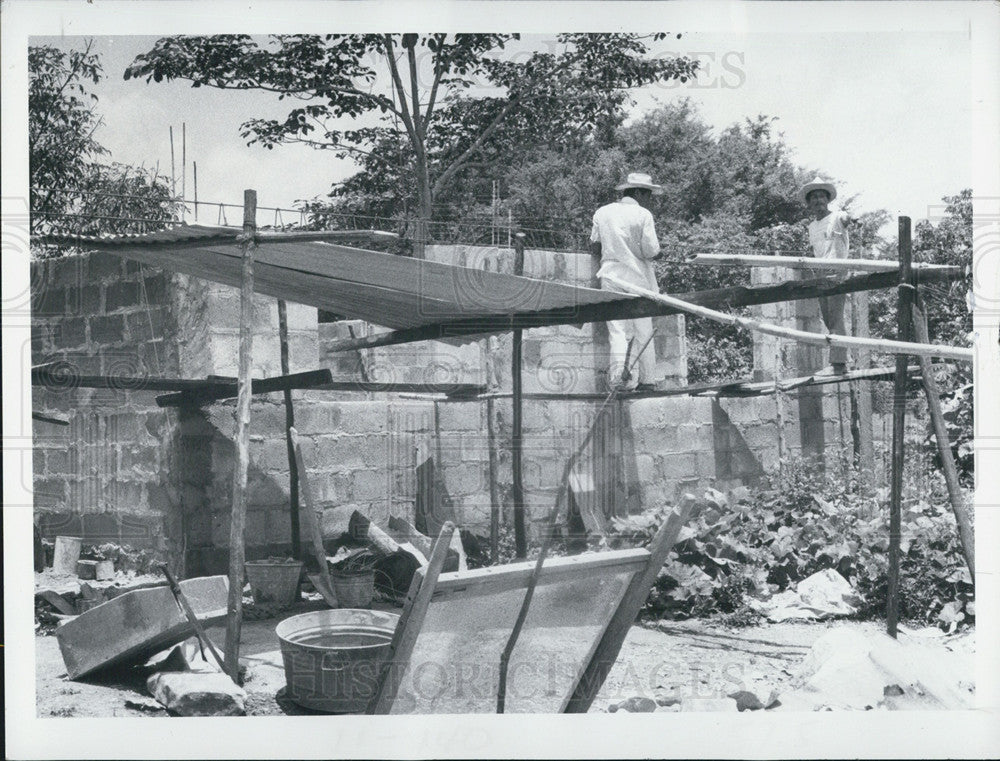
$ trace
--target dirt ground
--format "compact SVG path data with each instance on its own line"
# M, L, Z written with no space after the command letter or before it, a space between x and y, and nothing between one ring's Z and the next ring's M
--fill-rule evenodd
M636 625L630 630L619 656L591 710L602 713L631 697L647 697L657 701L663 710L677 710L679 700L721 698L739 691L750 691L765 704L791 690L793 675L815 641L833 628L847 628L868 636L884 631L884 626L874 622L781 622L745 628L731 628L704 621ZM77 681L68 680L55 635L35 638L37 711L40 717L168 716L167 712L145 692L145 676L133 668ZM283 617L325 607L320 603L302 603L279 618L244 622L241 657L246 666L247 715L311 714L284 697L285 674L274 628ZM971 659L974 648L974 631L950 638L948 647ZM224 641L224 628L209 629L209 636L220 646Z

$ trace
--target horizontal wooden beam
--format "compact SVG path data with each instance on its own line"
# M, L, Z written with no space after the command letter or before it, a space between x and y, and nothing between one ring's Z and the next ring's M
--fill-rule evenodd
M207 380L191 379L154 378L145 376L107 375L77 375L69 362L63 365L52 364L37 368L33 368L31 376L32 385L57 389L76 388L97 388L136 391L194 391L216 387L219 383Z
M373 230L346 230L324 231L296 231L283 232L275 231L264 231L256 233L256 240L260 243L264 243L292 241L335 241L339 242L347 240L380 241L394 241L399 240L399 235L395 233Z
M895 368L869 368L838 374L817 374L777 380L780 391L790 391L798 388L843 383L864 380L872 381L879 380L893 380L895 373ZM775 391L775 381L763 381L761 382L750 382L726 385L718 389L704 391L692 395L728 397L736 397L768 395ZM909 375L920 373L920 366L912 366L908 368Z
M36 412L32 412L32 419L39 421L62 426L69 426L69 420Z
M781 267L792 269L869 272L899 272L899 262L887 260L825 258L757 255L697 254L685 262L696 265L723 266ZM944 271L961 276L965 271L964 267L921 263L913 265L912 269L922 271Z
M198 405L237 396L237 382L214 378L204 381L199 381L200 387L187 389L179 393L156 397L157 406L165 407L195 404ZM321 369L262 379L252 379L250 391L254 394L269 393L290 390L314 388L332 381L332 375L329 369Z
M674 388L639 391L621 392L624 399L636 399L681 396L730 397L756 396L773 393L774 381L727 380L714 382L703 382ZM801 386L811 386L844 383L859 380L892 380L895 368L872 368L835 375L813 375L781 380L782 390L793 390ZM523 395L525 400L552 401L603 401L608 395L592 393L576 394L552 392L530 392ZM479 395L478 400L511 398L511 392L498 392ZM908 370L912 375L920 372L920 367L912 366Z
M442 395L451 400L475 399L487 389L485 385L448 383L432 384L410 383L378 383L355 381L333 381L328 378L320 382L288 386L289 390L297 389L315 391L383 393L429 394ZM234 397L236 393L234 384L220 384L200 392L186 392L158 397L156 401L159 406L199 405ZM263 381L255 380L253 386L253 394L285 390L285 387L273 388L271 382L287 376L280 376L276 378L268 379L269 385L261 391Z
M684 311L676 307L643 299L624 297L620 300L583 304L553 309L458 320L393 331L376 335L332 342L326 348L330 351L339 352L429 340L442 340L564 324L578 325L592 322L680 314ZM729 308L823 297L860 291L898 287L898 275L892 271L852 276L843 280L831 277L791 281L776 284L722 288L681 294L677 297L691 304L721 308ZM917 283L944 282L961 279L965 275L939 270L914 272Z

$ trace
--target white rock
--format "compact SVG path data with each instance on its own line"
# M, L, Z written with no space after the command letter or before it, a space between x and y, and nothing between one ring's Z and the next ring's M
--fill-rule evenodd
M737 702L730 698L689 698L682 700L680 707L680 712L738 712Z
M233 683L231 679L223 673L163 672L151 675L147 681L147 690L167 709L181 716L232 716L245 714L246 695L243 689Z

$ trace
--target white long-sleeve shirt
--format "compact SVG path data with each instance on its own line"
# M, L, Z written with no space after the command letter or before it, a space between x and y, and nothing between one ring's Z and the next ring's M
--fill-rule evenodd
M652 259L658 255L660 250L652 213L643 207L633 198L626 196L619 200L601 207L594 213L591 241L601 243L601 272L609 272L626 281L654 290L658 290Z

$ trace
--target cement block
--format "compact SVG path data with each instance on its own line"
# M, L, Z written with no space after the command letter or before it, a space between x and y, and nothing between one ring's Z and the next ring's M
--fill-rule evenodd
M123 272L123 262L122 258L116 255L104 253L91 253L88 259L87 266L87 271L88 279L94 281L105 281L114 278L120 278Z
M57 349L65 349L83 346L86 342L86 326L85 321L81 318L68 318L59 321L53 329L52 334L53 343Z
M181 611L168 587L164 586L125 593L61 625L55 632L70 680L76 679L98 669L117 664L143 661L153 654L193 636L195 631ZM190 579L179 583L199 621L212 624L225 618L228 592L228 580L223 576Z
M331 538L339 537L343 533L347 531L351 514L356 510L359 510L367 516L368 511L360 508L358 504L342 504L323 511L321 519L321 532L324 537Z
M685 453L683 454L674 454L668 455L662 458L662 472L661 477L671 480L678 480L697 476L697 465L695 455Z
M374 401L372 402L346 402L340 405L340 428L343 432L351 434L367 434L387 431L388 415L386 405L382 402Z
M483 415L485 405L475 402L442 402L437 404L438 414L438 424L442 433L456 431L485 430L485 421Z
M660 474L653 456L646 454L638 454L636 457L636 466L637 476L640 482L644 484L649 484L659 480Z
M124 342L124 318L120 315L110 315L89 318L90 334L90 339L93 343L104 344L110 344Z
M166 322L165 310L161 308L153 308L147 312L143 311L124 315L126 324L131 341L138 343L152 340L156 338L164 338Z
M114 577L115 571L113 561L109 560L103 560L96 563L95 570L95 580L101 581L110 579Z
M656 455L679 451L682 447L687 448L688 443L679 436L677 427L671 426L663 426L636 430L634 439L636 450Z
M169 286L169 276L162 273L161 274L151 275L145 278L143 285L145 294L146 302L152 305L166 304L167 300L167 290Z
M140 302L140 292L138 283L131 282L108 283L105 290L105 312L112 312L122 309L136 307Z
M223 673L208 673L173 671L167 671L154 674L147 679L147 688L151 695L170 711L181 716L231 716L244 715L246 695L243 689L234 684L230 677Z

